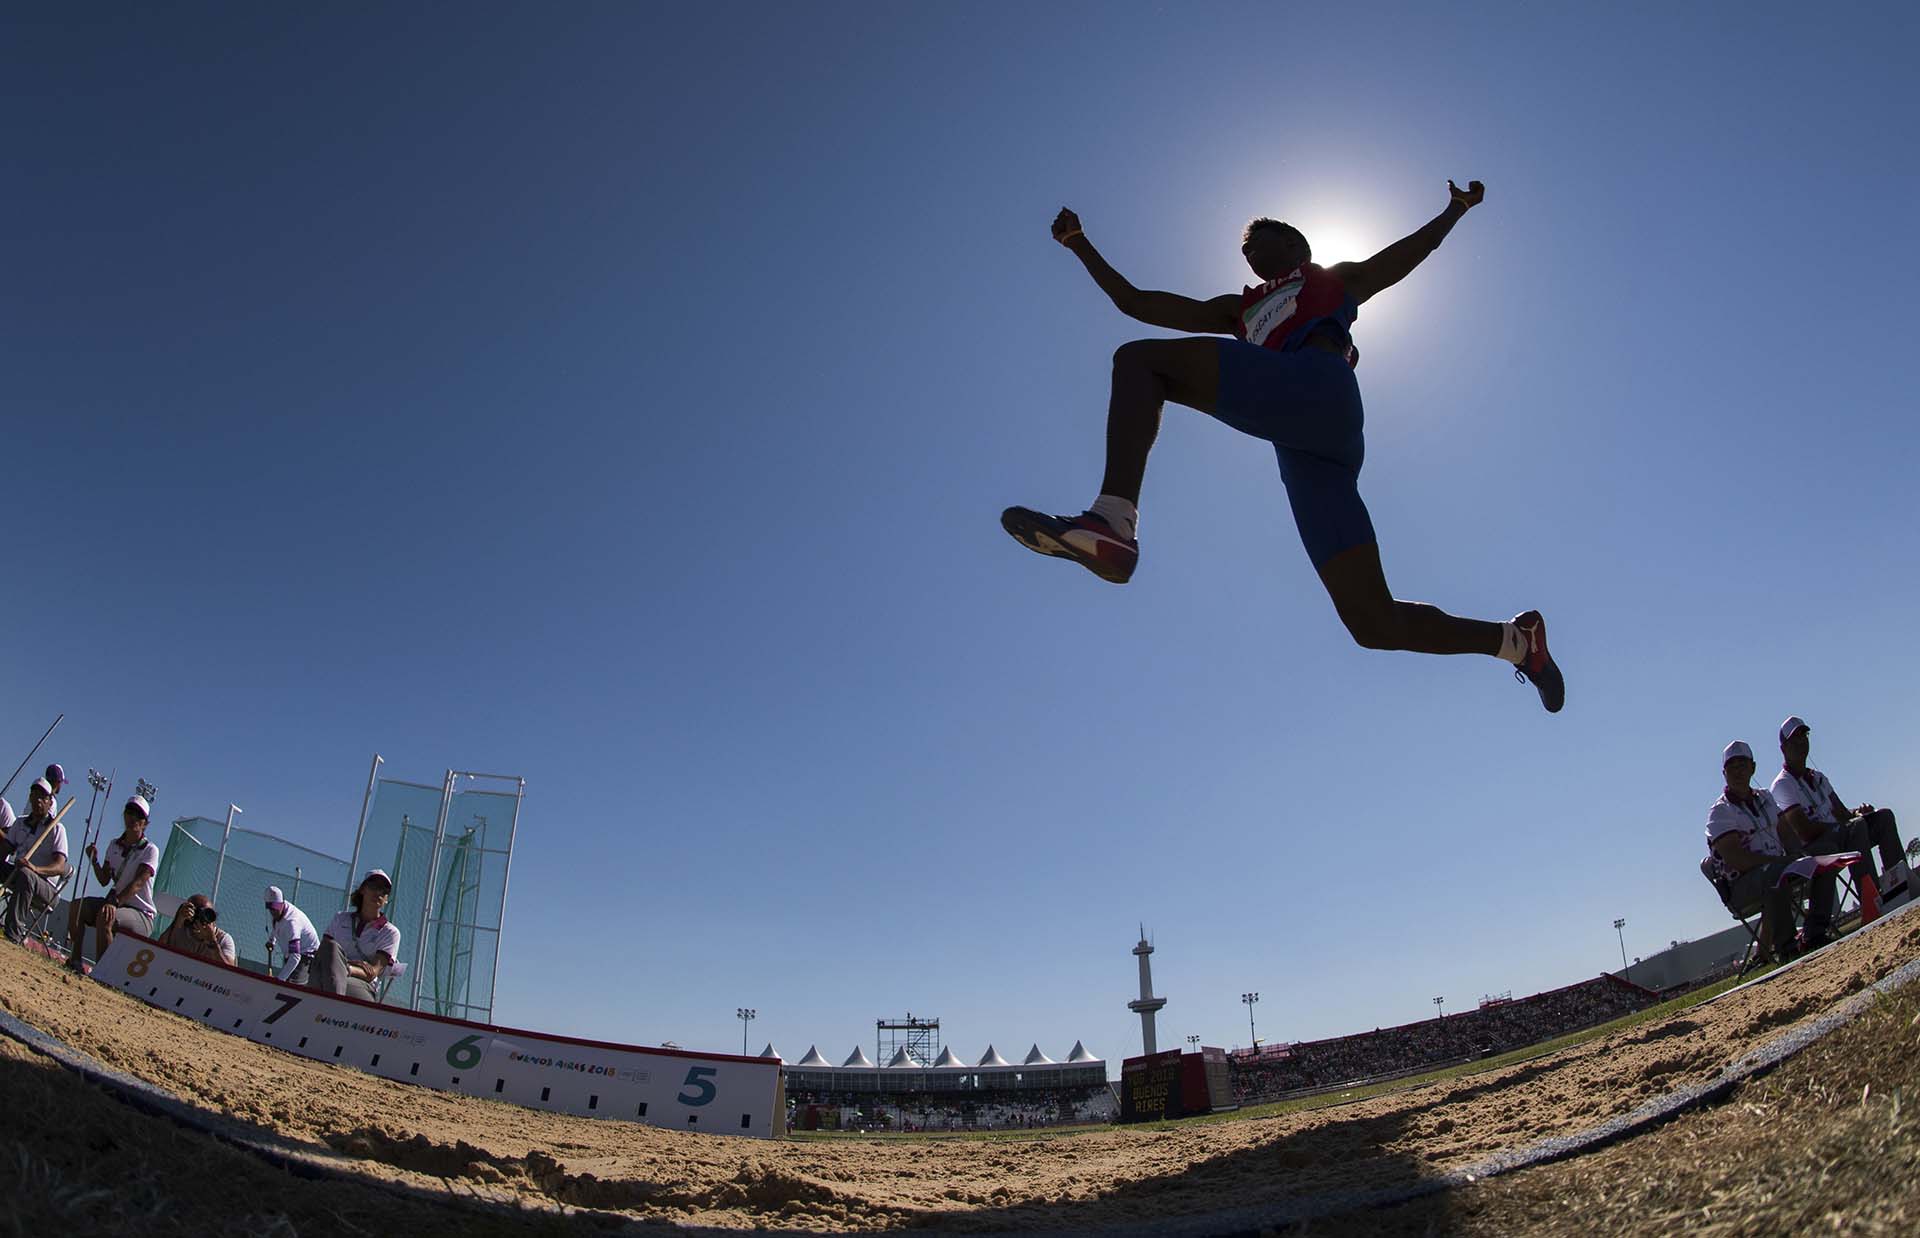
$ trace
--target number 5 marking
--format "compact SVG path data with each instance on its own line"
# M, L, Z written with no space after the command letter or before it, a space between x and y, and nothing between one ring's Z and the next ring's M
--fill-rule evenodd
M711 1102L716 1097L717 1089L710 1077L718 1073L717 1068L707 1067L691 1067L683 1086L698 1090L693 1095L683 1091L677 1098L680 1103L693 1107L703 1106Z
M263 1020L263 1024L269 1025L278 1021L294 1008L302 1002L301 998L279 993L272 994L274 1000L281 1003L281 1007Z

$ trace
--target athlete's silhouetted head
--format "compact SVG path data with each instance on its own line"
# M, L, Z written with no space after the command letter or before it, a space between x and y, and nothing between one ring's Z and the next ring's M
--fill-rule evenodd
M1303 234L1289 224L1265 217L1250 220L1243 233L1242 252L1254 272L1263 280L1271 280L1283 276L1311 259L1311 248Z

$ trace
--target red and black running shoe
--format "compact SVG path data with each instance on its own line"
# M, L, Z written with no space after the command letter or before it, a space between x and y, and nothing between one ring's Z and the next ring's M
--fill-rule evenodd
M1008 533L1024 546L1040 554L1074 560L1104 580L1118 584L1125 584L1134 572L1138 559L1137 539L1122 538L1108 522L1089 511L1073 517L1051 515L1018 506L1006 508L1002 516L1002 525Z
M1527 651L1515 671L1515 679L1535 685L1545 710L1551 713L1559 712L1564 705L1565 689L1562 674L1548 651L1544 620L1538 611L1529 611L1515 617L1512 621L1527 641Z

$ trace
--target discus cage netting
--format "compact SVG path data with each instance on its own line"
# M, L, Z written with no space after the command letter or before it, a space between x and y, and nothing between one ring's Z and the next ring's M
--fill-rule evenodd
M228 831L223 821L202 817L174 819L154 884L155 890L184 899L196 894L207 894L219 911L218 925L232 935L241 964L259 970L266 968L266 943L272 931L263 896L269 886L279 887L288 900L303 909L322 931L330 917L345 904L350 883L348 862L270 834L239 828ZM166 927L163 919L154 925L157 932Z
M484 1022L491 1016L512 849L525 782L519 778L450 770L439 787L380 777L376 760L351 866L357 875L377 866L390 873L394 889L385 914L403 933L402 954L409 971L394 981L388 1001L421 1011Z

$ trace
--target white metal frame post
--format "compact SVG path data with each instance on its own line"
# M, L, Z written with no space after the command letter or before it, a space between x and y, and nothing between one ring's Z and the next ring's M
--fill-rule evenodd
M504 941L504 912L513 851L517 832L517 823L524 797L525 778L515 777L516 788L514 811L509 833L504 872L502 878L500 900L494 944L492 973L488 992L489 1022L497 990L497 977L500 954Z
M365 793L346 881L349 900L353 889L357 886L360 875L359 864L371 797L376 785L378 771L383 762L383 757L377 752L373 758Z
M411 969L408 1008L418 1011L419 991L426 955L426 933L435 890L438 861L443 842L455 784L455 771L448 769L443 783L441 807L437 817L433 844L429 854L429 861L419 922L414 963Z
M217 909L224 864L233 827L233 819L236 814L240 814L244 811L230 802L222 844L216 866L216 871L209 897Z

